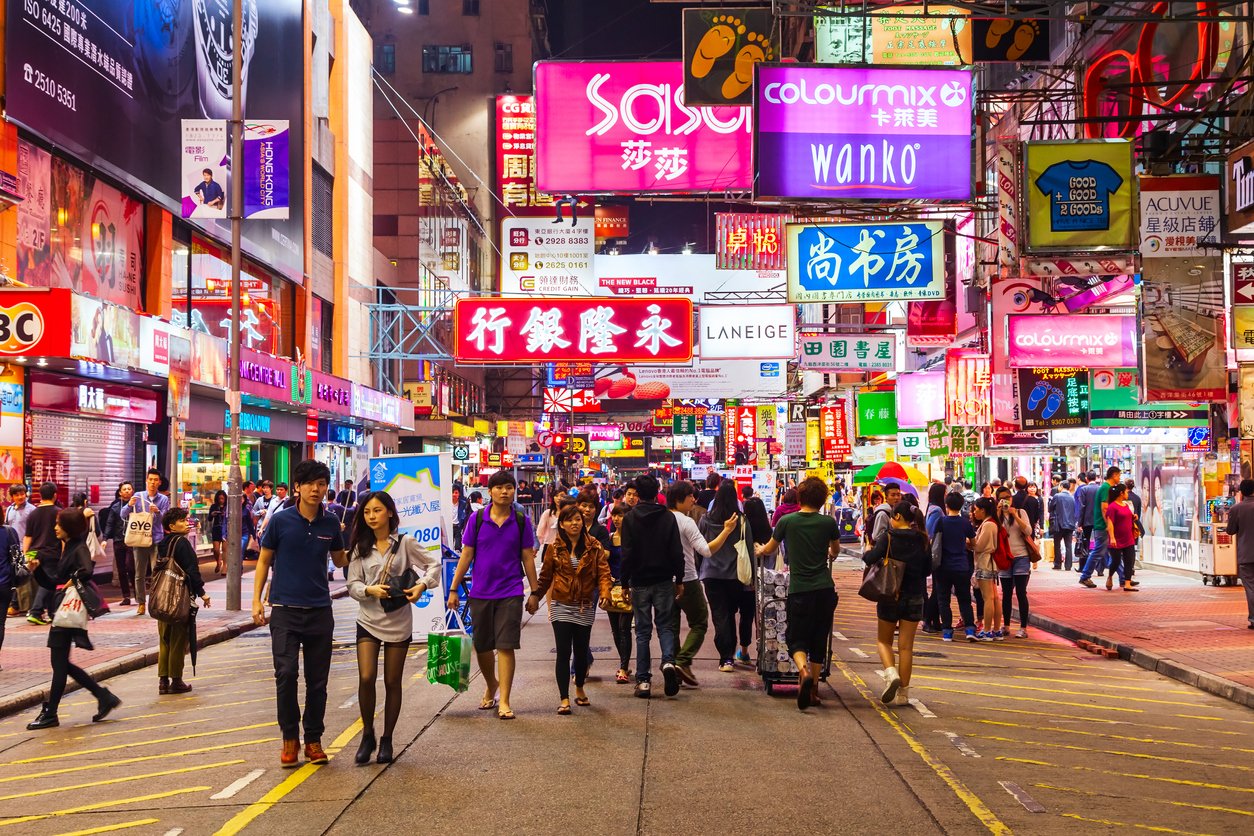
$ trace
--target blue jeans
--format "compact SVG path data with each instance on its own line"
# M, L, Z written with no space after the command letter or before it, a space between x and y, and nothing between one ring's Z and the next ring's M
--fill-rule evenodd
M656 622L662 655L662 664L674 662L678 648L675 614L676 602L675 584L669 581L647 586L633 586L631 590L637 647L636 682L647 682L651 681L651 642L654 624Z
M1092 547L1082 573L1081 580L1089 580L1098 567L1106 568L1109 556L1109 534L1107 530L1095 528L1092 533Z

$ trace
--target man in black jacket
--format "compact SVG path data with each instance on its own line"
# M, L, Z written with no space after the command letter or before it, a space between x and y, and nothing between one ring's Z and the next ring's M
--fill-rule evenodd
M662 654L662 669L666 696L674 696L679 691L679 671L675 664L678 643L674 613L676 602L683 590L684 558L678 525L670 511L656 502L660 484L652 476L642 475L634 483L640 501L624 517L621 534L621 579L623 586L629 589L634 612L637 646L636 697L648 699L651 695L651 643L653 627L656 622Z

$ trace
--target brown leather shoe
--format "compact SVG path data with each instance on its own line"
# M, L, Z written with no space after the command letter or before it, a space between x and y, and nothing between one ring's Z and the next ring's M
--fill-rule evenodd
M137 615L143 616L146 612L146 608L145 604L141 602L137 606Z
M300 743L299 739L284 739L283 742L280 760L281 767L287 769L298 767L299 765Z
M178 694L190 692L192 690L192 686L184 681L180 678L174 678L169 687L169 694Z
M167 695L170 691L170 681L168 677L159 677L159 695Z
M320 742L307 742L304 747L305 758L312 764L328 764L329 758L324 751Z

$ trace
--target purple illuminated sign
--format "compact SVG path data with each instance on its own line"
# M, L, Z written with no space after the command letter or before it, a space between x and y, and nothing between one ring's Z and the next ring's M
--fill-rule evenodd
M757 196L820 199L900 199L969 200L972 192L972 79L967 70L868 67L828 67L791 64L776 66L758 65L755 93L755 180Z

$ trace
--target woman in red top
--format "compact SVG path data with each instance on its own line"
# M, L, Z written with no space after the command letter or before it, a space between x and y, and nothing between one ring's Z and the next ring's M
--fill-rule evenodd
M1121 585L1124 591L1139 591L1130 581L1136 549L1136 515L1128 500L1127 487L1121 483L1111 487L1106 512L1106 518L1110 539L1110 569L1107 573L1106 588L1112 590L1114 573L1119 572Z

